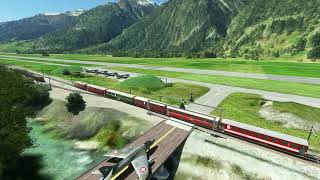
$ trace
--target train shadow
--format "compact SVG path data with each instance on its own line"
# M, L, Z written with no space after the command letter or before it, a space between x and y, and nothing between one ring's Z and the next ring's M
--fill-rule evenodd
M312 179L316 179L318 178L311 175L294 169L275 162L273 162L270 160L266 158L258 157L254 155L247 153L226 145L220 144L217 143L207 139L205 139L205 142L216 146L225 149L230 150L239 154L244 155L242 156L247 156L260 161L270 164L277 167L283 168L291 172L294 172L303 175Z

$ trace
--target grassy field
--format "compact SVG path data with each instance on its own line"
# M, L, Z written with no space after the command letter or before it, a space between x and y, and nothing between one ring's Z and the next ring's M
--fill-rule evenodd
M111 69L129 72L149 74L173 78L189 80L209 83L226 85L254 89L269 91L297 95L315 97L320 98L320 86L318 85L289 82L286 82L270 80L262 80L246 78L230 77L222 76L204 75L188 73L176 72L164 71L139 69L135 68L113 67L115 68L108 68Z
M244 123L275 131L282 133L291 135L307 139L309 132L305 130L290 128L286 128L282 126L280 122L274 122L268 121L261 117L259 113L261 106L261 102L265 101L261 96L253 94L239 93L234 93L227 97L218 107L224 109L224 118L235 120ZM319 120L314 119L314 115L320 114L320 109L301 105L293 103L281 103L275 102L276 109L282 109L282 111L293 113L307 120L319 123ZM310 141L310 145L312 150L319 152L320 148L320 142L319 137L312 137ZM314 111L311 116L304 116L307 112ZM213 111L212 114L215 115L219 115L219 111ZM301 112L305 110L305 113Z
M209 83L226 85L239 87L246 88L276 92L297 95L313 97L320 98L320 86L318 85L300 83L288 82L277 81L271 80L264 80L245 78L231 77L221 76L205 75L188 73L176 72L165 71L153 70L149 70L133 68L118 67L114 67L110 69L125 71L129 72L149 74L152 75L168 77L180 79L196 81ZM0 60L0 62L7 63L16 64L20 65L33 64L33 63L18 61ZM88 79L89 83L97 83L104 87L103 83L99 82L99 76L98 79L94 80ZM66 65L74 65L71 63L63 63ZM35 67L41 67L45 65L43 65L39 64ZM122 88L123 92L128 90ZM84 65L82 64L76 64L79 65ZM49 66L54 66L53 64Z
M120 85L124 87L136 89L141 88L150 89L148 90L153 90L160 89L166 87L166 84L160 79L156 76L152 75L144 75L142 76L141 76L130 78L120 83Z
M10 64L19 66L39 72L43 72L49 75L59 77L68 80L85 82L91 84L97 85L103 87L114 89L129 93L131 89L123 85L116 80L115 79L107 78L99 76L87 75L84 77L77 77L66 75L62 75L62 71L65 69L78 69L76 66L64 67L56 65L51 65L31 63L27 63L18 61L4 60L0 60L0 63L6 64ZM180 100L184 99L185 100L189 100L191 92L194 98L196 99L200 97L209 91L209 88L201 86L189 84L181 83L175 83L173 84L169 84L164 87L155 89L150 89L142 87L137 86L137 88L132 88L131 91L132 94L145 97L156 100L160 100L160 96L169 96L176 99L181 99L177 100L164 98L161 99L164 102L175 105L180 105Z
M291 57L274 59L270 58L258 61L247 60L240 58L235 59L231 58L203 59L170 58L143 58L121 57L116 57L97 55L62 54L52 54L49 58L68 59L89 61L106 62L114 63L135 64L158 66L173 67L186 68L201 69L216 70L237 72L254 73L264 74L283 75L292 76L315 77L320 77L319 70L320 72L320 63L313 63L309 61L302 62L298 62L299 59L296 59ZM20 56L43 57L41 55L15 55Z

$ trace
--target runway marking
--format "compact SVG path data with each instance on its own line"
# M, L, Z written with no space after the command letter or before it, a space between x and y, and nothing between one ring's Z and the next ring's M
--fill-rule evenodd
M174 127L170 130L155 142L150 146L150 149L154 148L154 147L158 144L165 138L173 131L177 128L175 127ZM110 179L113 180L114 180L120 176L123 172L129 168L129 165L128 165L125 167L119 172Z
M154 148L154 147L158 144L167 136L173 131L177 128L175 127L172 128L172 129L165 134L159 139L155 142L154 143L154 144L150 146L150 149Z

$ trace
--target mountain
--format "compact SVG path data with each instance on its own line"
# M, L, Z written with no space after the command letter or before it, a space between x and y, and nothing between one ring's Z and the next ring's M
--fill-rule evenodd
M310 40L313 35L320 31L320 0L314 0L303 1L299 0L289 0L285 1L277 0L271 0L267 1L261 0L254 0L250 5L245 7L233 20L229 27L227 40L225 44L227 49L229 49L229 54L233 54L236 56L242 56L249 55L253 52L266 56L278 56L282 54L294 55L299 54L311 47L310 44Z
M267 1L261 0L170 0L163 3L159 6L148 0L121 0L117 3L110 3L87 11L80 15L71 23L53 32L45 34L36 40L16 43L20 49L29 51L31 49L35 52L46 49L51 53L73 52L86 53L117 53L121 55L139 55L144 53L154 55L164 54L189 53L198 55L206 51L210 56L217 56L242 57L252 59L257 59L261 56L295 56L299 58L311 55L320 57L320 0L303 1L299 0L271 0ZM9 49L14 50L15 44L1 45L0 50ZM0 25L5 26L7 22Z
M16 21L6 22L0 23L0 42L6 41L23 40L28 40L37 38L61 28L73 22L75 18L70 12L66 13L50 13L40 14L32 17L26 18Z
M232 20L238 13L247 3L246 0L172 0L166 3L165 3L153 13L124 31L122 35L117 37L110 42L100 46L96 50L99 52L118 50L133 51L173 51L181 52L190 51L197 51L209 48L218 48L223 44L222 40L227 36L228 27Z
M203 51L212 51L221 55L235 57L242 56L248 58L258 58L259 56L302 55L310 49L310 40L313 35L320 31L320 0L310 0L306 1L294 0L283 1L281 0L272 0L268 1L260 0L197 0L171 0L164 4L150 15L125 30L123 34L113 39L109 42L86 50L83 52L105 53L115 51L139 52L144 51L178 52Z
M59 53L66 51L71 51L90 46L108 42L116 36L122 33L123 30L153 11L157 6L157 5L147 0L121 0L117 3L109 3L89 10L79 16L78 17L75 22L57 31L48 34L38 39L34 45L35 50L44 49L48 49L49 52L54 52Z

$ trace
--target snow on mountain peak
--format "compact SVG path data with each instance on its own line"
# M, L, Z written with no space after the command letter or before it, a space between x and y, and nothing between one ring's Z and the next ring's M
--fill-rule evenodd
M137 0L137 3L141 5L146 6L152 5L155 3L151 0Z
M70 16L78 16L85 12L85 10L83 9L78 9L74 11L68 11L66 14Z
M62 14L63 13L54 12L56 13L45 13L42 15L49 16L54 16Z

